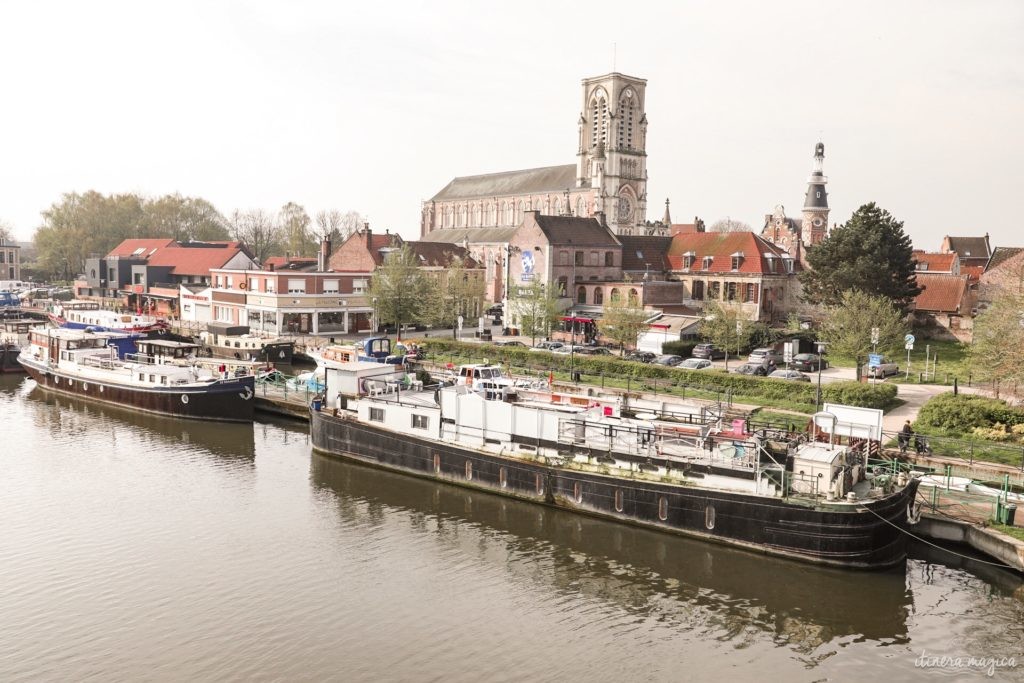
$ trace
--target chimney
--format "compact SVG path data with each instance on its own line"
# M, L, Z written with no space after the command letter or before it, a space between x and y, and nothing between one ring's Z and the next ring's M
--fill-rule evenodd
M268 263L267 266L267 270L271 272L275 271L275 267L274 263Z
M369 222L364 222L364 226L365 242L367 248L370 248L372 236L372 232L370 227Z
M602 226L607 227L606 217L604 211L598 211L594 213L594 217Z
M320 249L318 255L318 271L323 272L327 270L331 253L331 242L328 234L325 234L322 239L320 245Z

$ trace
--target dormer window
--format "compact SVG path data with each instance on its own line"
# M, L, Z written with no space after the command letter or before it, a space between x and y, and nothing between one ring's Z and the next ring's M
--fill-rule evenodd
M688 270L692 267L695 260L696 254L691 251L683 254L683 268Z
M773 274L777 272L777 256L773 253L769 253L765 255L767 266L768 272Z
M783 261L785 270L787 274L793 274L794 270L794 262L792 258L787 256L788 257L783 257Z
M731 255L731 271L738 271L743 263L744 256L743 252L736 252Z
M711 266L713 262L713 256L704 256L702 263L702 270L710 270Z
M923 271L927 271L928 269L928 264L923 262L916 262L916 270Z

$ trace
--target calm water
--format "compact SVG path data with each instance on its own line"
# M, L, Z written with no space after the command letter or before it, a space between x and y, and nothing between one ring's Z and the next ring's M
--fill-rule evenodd
M915 668L919 654L1021 657L1024 640L1024 587L1015 576L968 562L964 568L935 563L920 551L900 570L867 574L818 569L608 523L314 456L301 424L269 423L252 426L189 423L135 414L44 394L21 376L0 376L0 680L288 680L534 681L739 680L906 680L928 676L949 680L984 677L965 670ZM1016 670L1003 670L995 678L1024 679L1024 658Z

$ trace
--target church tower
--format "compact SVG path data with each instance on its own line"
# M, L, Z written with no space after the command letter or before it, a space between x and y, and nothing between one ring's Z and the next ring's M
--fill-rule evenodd
M823 173L824 145L820 141L816 146L812 173L807 182L807 189L802 214L801 236L804 245L809 246L818 244L824 240L827 234L829 211L826 188L827 178Z
M594 212L602 211L616 234L639 234L646 219L647 198L645 89L646 80L614 72L603 76L582 80L583 105L579 121L579 137L576 186L580 188L591 188L593 192Z

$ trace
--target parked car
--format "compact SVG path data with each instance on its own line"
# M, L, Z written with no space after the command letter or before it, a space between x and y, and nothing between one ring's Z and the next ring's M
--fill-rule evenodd
M725 359L725 350L716 347L710 343L702 343L696 345L693 350L691 355L695 358L699 358L711 360Z
M604 356L612 355L611 350L606 347L594 346L581 346L576 348L575 353L583 355L606 355Z
M506 347L518 347L525 348L528 346L526 344L520 341L516 340L501 340L493 342L495 346Z
M796 381L810 382L812 378L796 370L780 369L772 372L768 375L769 378Z
M897 363L883 357L882 363L876 366L869 367L867 371L867 376L874 378L882 378L899 374L899 368Z
M656 364L670 366L677 366L683 361L683 357L676 355L658 355L652 362Z
M556 341L541 341L530 350L537 351L555 351L566 345L562 342Z
M828 361L817 354L813 353L802 353L794 356L792 363L794 369L806 372L818 371L820 363L820 369L825 369L829 367Z
M501 317L503 313L503 306L500 302L488 308L486 312L486 316L497 317Z
M625 359L644 363L650 363L656 358L656 354L650 352L635 350L626 354Z
M748 362L769 363L782 364L784 360L783 354L769 347L756 348L748 355Z
M767 375L767 370L762 363L753 363L749 362L741 365L735 369L735 372L741 374L751 376L763 376Z
M700 370L712 367L712 363L709 359L695 358L689 358L680 363L677 367L693 370Z

